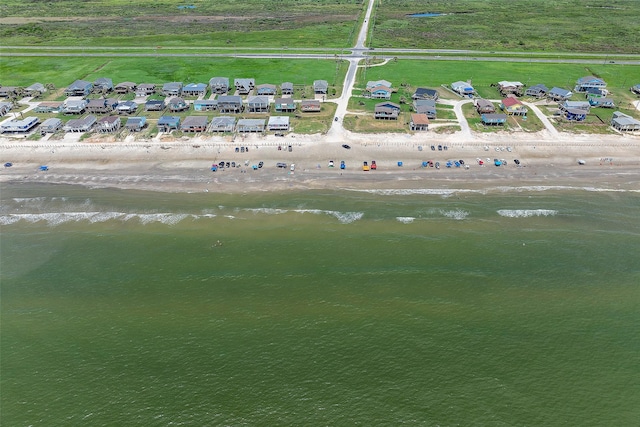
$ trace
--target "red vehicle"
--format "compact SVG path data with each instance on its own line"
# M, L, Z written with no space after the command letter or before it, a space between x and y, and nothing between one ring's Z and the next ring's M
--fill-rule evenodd
M372 161L371 162L371 170L375 170L377 169L377 165L375 160L374 160Z

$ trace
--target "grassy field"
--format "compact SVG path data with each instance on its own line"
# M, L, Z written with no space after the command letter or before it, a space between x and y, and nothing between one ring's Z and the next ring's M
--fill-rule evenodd
M177 58L165 57L152 58L144 57L125 57L121 58L79 57L5 57L0 60L0 74L4 85L15 85L25 87L35 82L52 83L57 87L66 87L78 78L92 81L100 77L110 77L115 84L124 81L132 81L138 83L162 83L174 81L208 83L210 78L217 76L229 77L232 82L234 78L255 78L256 84L269 83L278 85L286 80L298 85L311 86L314 80L327 80L330 86L339 96L347 67L347 62L330 60L298 60L294 61L279 59L206 58L188 57Z
M377 48L390 47L431 48L533 51L637 53L640 30L638 23L638 0L617 0L611 3L592 0L531 0L524 2L505 2L501 0L460 0L454 1L436 0L427 2L420 0L385 0L375 10L372 46ZM416 18L408 15L423 12L443 13L443 16Z
M266 46L343 47L354 44L358 19L363 10L363 1L357 0L231 0L223 2L165 0L161 2L137 2L133 8L130 1L118 0L90 1L70 0L56 1L54 7L50 2L7 0L0 5L1 28L0 37L5 45L19 45L142 46ZM188 4L195 8L178 8Z

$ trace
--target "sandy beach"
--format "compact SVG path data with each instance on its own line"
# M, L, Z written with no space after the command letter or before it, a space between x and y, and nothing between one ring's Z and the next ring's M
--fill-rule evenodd
M412 188L469 188L493 186L574 186L633 190L640 188L640 138L632 135L551 135L544 131L534 134L512 133L484 134L443 134L429 133L411 135L385 134L364 135L344 132L339 135L302 135L290 134L285 137L251 135L234 141L224 137L203 138L163 139L148 142L111 140L103 138L96 140L35 142L5 138L0 141L0 161L13 163L12 167L3 167L0 173L0 182L38 182L170 192L206 192L247 193L265 191L346 188L387 189ZM237 167L211 172L210 165L223 161L236 163ZM377 161L378 171L362 172L363 161ZM464 160L466 167L446 169L447 160ZM423 161L441 162L441 169L421 167ZM507 160L507 166L494 167L494 158ZM286 169L276 169L276 162L288 163ZM263 169L253 170L252 166L264 161ZM48 165L49 171L39 171L39 165ZM247 147L247 152L236 152L236 147ZM346 170L339 170L340 161L345 161ZM335 161L335 167L329 168L329 161ZM513 159L519 159L521 166L516 166ZM343 148L341 144L349 144L350 149ZM293 162L295 171L289 170Z

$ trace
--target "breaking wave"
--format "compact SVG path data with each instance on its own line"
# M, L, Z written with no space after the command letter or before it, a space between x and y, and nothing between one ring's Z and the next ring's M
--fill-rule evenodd
M101 223L114 220L123 222L136 221L143 225L154 223L159 223L167 225L174 225L188 219L194 220L221 217L233 220L239 218L235 215L206 213L200 214L172 213L134 213L94 211L90 212L59 212L13 213L0 215L0 225L10 225L21 221L29 223L45 223L50 226L55 226L67 223L76 222ZM364 212L342 212L326 210L300 209L293 210L273 209L246 209L247 211L268 214L280 214L288 212L319 214L333 216L341 223L346 224L359 220L364 216Z
M414 223L412 222L414 222L416 218L414 217L396 217L396 220L404 224Z
M467 218L469 214L469 212L461 209L457 209L455 210L440 210L440 213L444 216L451 219L458 220L463 220Z
M527 209L519 210L511 210L503 209L496 212L501 216L511 218L525 218L537 216L553 216L559 213L555 210L543 209L535 209L531 210Z
M487 192L483 190L463 189L447 189L425 188L420 188L418 189L345 189L348 191L362 192L371 194L388 196L391 195L438 195L446 197L456 194L467 193L484 194Z
M333 216L339 221L344 224L351 223L361 219L365 214L362 212L341 212L328 210L310 209L296 209L292 212L303 213L320 214Z

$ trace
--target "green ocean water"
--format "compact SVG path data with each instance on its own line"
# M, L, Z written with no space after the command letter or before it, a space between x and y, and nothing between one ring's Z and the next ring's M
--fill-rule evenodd
M1 426L339 425L514 426L636 426L640 415L640 192L587 188L543 187L445 191L423 188L389 191L338 190L237 195L155 193L65 186L4 184L1 189L0 225L1 335L0 348Z

